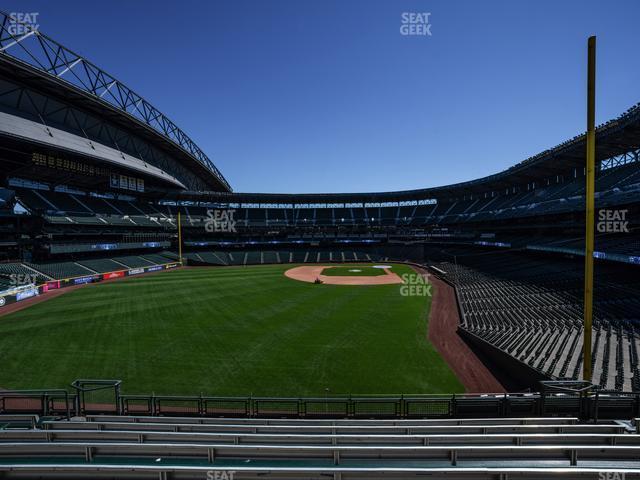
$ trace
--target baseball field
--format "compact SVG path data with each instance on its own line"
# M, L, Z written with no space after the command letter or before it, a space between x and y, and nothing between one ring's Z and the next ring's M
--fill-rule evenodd
M0 318L0 350L2 354L0 388L66 387L75 378L122 379L124 393L306 396L350 394L449 393L463 391L463 387L426 338L430 296L402 294L401 285L334 285L299 282L284 275L289 265L269 265L248 267L188 268L82 287ZM407 265L392 265L392 272L398 275L413 273ZM347 275L367 272L368 266L363 264L356 273L340 268Z

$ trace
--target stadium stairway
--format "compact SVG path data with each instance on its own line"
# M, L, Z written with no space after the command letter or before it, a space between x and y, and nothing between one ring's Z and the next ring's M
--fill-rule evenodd
M227 478L242 479L273 478L338 479L417 478L421 477L527 479L560 478L640 478L640 437L630 425L619 422L580 423L576 418L495 418L404 420L341 420L94 416L89 415L65 420L48 418L8 419L0 430L0 478L79 478L182 479Z

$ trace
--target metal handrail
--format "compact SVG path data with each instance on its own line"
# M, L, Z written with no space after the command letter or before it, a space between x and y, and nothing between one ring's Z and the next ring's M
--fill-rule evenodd
M362 417L375 418L390 417L399 419L420 418L457 418L474 414L475 408L480 418L489 409L493 416L506 418L515 417L519 414L533 417L541 415L566 416L577 416L586 420L596 420L605 407L609 415L615 414L617 403L622 416L631 418L640 414L640 392L608 392L596 390L586 390L579 393L549 392L487 394L423 395L370 395L364 396L340 395L309 397L271 397L213 396L117 394L113 401L113 408L109 407L111 400L96 406L82 404L82 393L97 390L92 386L86 389L80 388L77 395L62 389L17 390L0 392L0 413L6 412L5 401L10 398L41 399L38 407L26 403L20 410L42 415L50 414L49 402L53 399L64 399L67 419L73 413L77 415L108 410L117 415L139 415L198 416L202 417L231 416L254 418L261 416L311 418L317 417L352 418ZM335 405L343 405L345 411L336 412ZM324 412L318 405L328 405Z
M70 420L72 411L71 406L71 396L67 390L63 389L29 389L25 390L20 390L0 391L0 413L4 412L6 408L5 403L5 398L40 398L42 409L37 412L47 416L49 413L49 407L48 403L51 397L61 396L64 397L66 416L67 420Z

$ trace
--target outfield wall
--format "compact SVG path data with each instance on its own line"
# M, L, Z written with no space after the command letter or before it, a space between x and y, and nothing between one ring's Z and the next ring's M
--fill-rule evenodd
M39 285L29 285L24 287L20 287L0 294L0 313L4 306L38 296L45 294L51 290L56 290L69 287L115 279L138 275L175 268L183 265L179 262L172 262L164 264L153 265L146 267L134 268L115 271L104 273L100 273L57 280L51 280Z
M7 305L31 298L40 294L41 292L40 290L42 286L39 287L33 284L29 285L26 285L8 290L4 292L0 293L0 309L6 305Z
M500 374L508 376L511 388L521 390L527 389L535 390L541 381L551 380L551 378L498 348L475 335L462 328L458 328L458 334L468 343L472 345L485 356L487 357L492 364L499 365Z

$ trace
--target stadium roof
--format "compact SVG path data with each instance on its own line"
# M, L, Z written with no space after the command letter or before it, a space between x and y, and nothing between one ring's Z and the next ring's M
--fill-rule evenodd
M64 95L67 100L76 100L86 106L96 109L103 115L126 124L129 129L147 137L151 136L156 144L164 144L175 152L175 156L186 164L190 163L202 170L202 174L211 176L212 184L217 185L224 191L231 191L230 185L206 154L180 129L173 122L141 96L115 78L86 59L30 26L20 22L9 14L0 10L0 67L25 81L36 84L43 90L59 95L61 91L60 87L64 87ZM21 25L20 29L15 28L16 24Z
M427 199L463 198L498 192L561 175L565 176L585 166L585 134L579 135L563 143L520 162L501 172L478 179L449 185L421 189L386 192L352 193L315 193L293 194L263 193L232 193L229 184L213 163L191 139L163 114L142 97L87 60L51 39L39 31L23 24L26 30L20 35L11 32L10 27L17 21L0 10L0 70L7 71L26 82L35 83L41 90L60 95L62 85L65 99L73 100L97 111L103 116L124 124L132 131L152 139L155 144L166 146L176 157L209 180L215 190L204 192L174 190L169 195L187 200L244 203L299 203L388 202ZM597 127L596 160L605 160L640 148L640 103L628 110L620 116ZM482 161L482 153L478 153L478 161Z
M330 203L359 202L368 203L406 201L410 200L460 198L483 195L492 192L503 192L512 187L525 185L531 182L537 182L559 175L569 175L576 169L580 170L585 167L586 151L586 135L582 134L529 158L501 172L475 180L443 186L421 189L388 192L313 194L241 193L199 192L178 192L179 199L192 200L241 203ZM596 158L599 162L640 149L640 104L637 104L618 117L599 126L596 131Z

